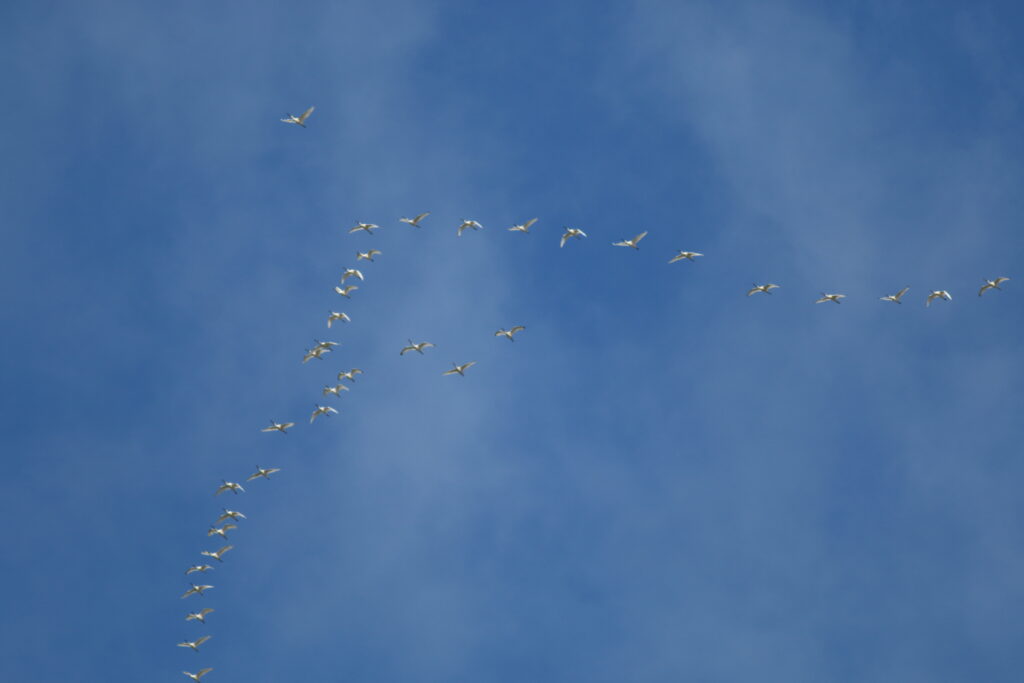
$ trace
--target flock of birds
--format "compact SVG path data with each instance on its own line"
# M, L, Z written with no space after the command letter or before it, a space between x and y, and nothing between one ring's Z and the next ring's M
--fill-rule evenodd
M228 532L234 531L246 516L239 511L223 508L220 515L207 531L207 536L228 540ZM334 384L325 385L322 390L322 397L338 397L351 390L345 382L354 383L363 370L353 368L339 371ZM345 268L334 291L348 300L360 286L346 283L350 278L365 282L365 275L358 268ZM305 350L302 362L323 358L339 343L314 339L313 347ZM430 341L409 342L399 349L400 357L412 352L424 356L424 351L436 347ZM214 550L202 550L199 555L219 563L224 563L224 555L233 549L234 545L226 544ZM206 625L207 618L215 609L205 606L185 615L185 621ZM246 492L241 483L223 480L214 493L215 497L228 492L236 495ZM316 403L309 419L310 425L320 417L328 417L339 412L333 406ZM566 227L560 239L560 247L564 247L571 240L578 240L589 237L582 229ZM213 585L191 583L181 598L204 597ZM256 466L256 470L246 479L246 483L259 479L269 479L281 468ZM202 635L194 640L184 640L176 645L197 653L212 636ZM315 107L310 107L299 116L287 115L281 122L304 127ZM629 238L611 244L636 250L649 232L645 231ZM514 342L517 334L525 330L523 324L497 330L494 335ZM999 290L1010 278L1001 276L991 280L985 279L978 296L989 290ZM484 226L476 220L462 220L455 230L460 238L466 230L480 231ZM260 431L287 433L296 423L272 421ZM770 295L781 285L773 283L755 284L747 292L747 297L761 292ZM946 290L931 290L925 300L926 307L936 300L952 301L952 295ZM668 262L693 261L704 254L692 251L679 250ZM344 312L330 311L326 321L329 330L335 322L350 323L352 318ZM441 375L463 375L476 361L455 363ZM381 227L376 224L359 222L347 232L372 234ZM356 261L374 262L383 252L377 249L356 252ZM431 212L423 212L411 218L403 217L398 221L418 229ZM846 294L822 292L816 303L841 303ZM528 234L538 219L534 218L509 227L508 231ZM910 287L905 287L894 293L880 297L882 301L900 304ZM186 577L198 572L203 575L214 569L214 565L204 563L190 566L185 571ZM207 667L194 672L182 671L185 676L197 682L214 669Z

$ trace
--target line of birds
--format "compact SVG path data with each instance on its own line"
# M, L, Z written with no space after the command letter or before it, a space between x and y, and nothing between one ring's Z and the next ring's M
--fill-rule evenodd
M227 542L229 533L239 528L237 522L247 518L241 512L223 508L222 513L207 531L207 537L219 537ZM354 383L363 370L358 368L338 371L336 383L323 386L321 395L339 397L351 388L344 382ZM333 291L349 300L359 286L345 283L351 279L366 282L362 270L346 267ZM322 358L338 346L338 342L314 339L313 346L305 350L302 363ZM422 355L426 349L436 348L430 341L415 342L410 338L398 353L401 357L412 351ZM560 239L559 247L563 249L569 241L587 238L588 234L579 228L565 227ZM319 417L329 417L339 412L334 407L316 403L308 421L312 424ZM202 550L200 556L223 563L225 554L235 548L227 543L216 550ZM288 114L280 121L306 128L306 122L315 109L311 106L298 116ZM237 495L246 491L240 483L224 480L215 491L215 497L227 492ZM640 242L649 234L646 230L630 238L612 242L613 246L639 249ZM209 606L186 614L185 620L206 624L207 617L216 610ZM181 596L182 600L194 595L204 596L214 585L190 583L189 587ZM459 238L466 230L479 231L485 227L477 220L463 219L455 229ZM693 251L679 250L667 262L694 261L705 254ZM411 217L400 217L399 222L419 229L431 213L424 212ZM781 285L775 283L755 284L746 292L748 297L758 293L770 294ZM352 318L344 312L329 311L326 323L329 330L337 322L350 323ZM197 652L212 636L204 635L194 640L185 640L176 645ZM296 423L272 421L260 431L287 433ZM501 328L493 334L515 342L515 335L527 329L522 325L515 325L507 329ZM925 299L926 307L936 300L952 301L952 295L946 290L931 290ZM1001 276L991 280L985 279L978 296L991 289L999 290L1009 277ZM477 362L469 361L464 363L455 363L441 375L462 375ZM281 469L259 467L245 480L268 479ZM376 262L374 258L383 254L379 248L356 252L356 261ZM377 224L360 222L348 230L350 234L362 232L370 234L381 227ZM816 303L841 303L846 294L822 292ZM538 218L508 227L508 231L528 234ZM882 301L900 304L909 287L905 287L892 294L880 297ZM186 577L196 573L205 574L215 568L209 564L195 564L185 571ZM212 671L212 666L194 672L182 671L186 677L196 682Z

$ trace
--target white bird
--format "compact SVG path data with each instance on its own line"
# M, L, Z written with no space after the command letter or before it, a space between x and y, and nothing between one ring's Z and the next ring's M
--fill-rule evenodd
M306 349L304 355L302 363L306 363L313 358L322 359L323 354L330 352L330 348L317 346L312 349Z
M364 281L364 275L358 269L350 268L346 268L341 277L341 284L344 284L346 280L350 277L357 277L360 281Z
M211 585L202 585L190 584L190 589L185 592L181 597L183 599L188 597L193 594L204 595L204 591L215 587Z
M413 218L409 218L405 217L399 218L400 222L406 223L415 227L420 228L419 222L431 214L430 212L426 212L418 215Z
M333 395L340 398L340 391L347 391L350 389L345 385L340 383L334 386L325 386L322 391L323 396Z
M880 300L894 303L901 304L901 299L904 294L909 290L909 287L905 287L900 290L897 293L880 297Z
M929 306L932 301L937 298L943 299L947 301L951 301L952 297L948 291L944 290L933 290L926 299L926 307Z
M705 255L697 252L679 250L677 254L670 259L669 264L677 262L684 259L688 260L693 261L695 257L699 257Z
M380 227L375 224L359 222L352 228L349 231L350 234L360 231L364 231L371 234L374 229L378 229Z
M190 567L185 571L185 575L190 575L191 573L198 572L204 573L207 571L214 569L214 567L205 563L204 565L194 565Z
M198 683L202 677L213 670L212 666L202 669L196 673L191 673L183 670L183 674L192 680Z
M522 224L514 225L507 230L514 231L526 233L529 233L529 229L538 219L534 218Z
M216 521L217 524L228 519L230 519L234 521L238 521L242 519L246 519L245 515L237 511L229 510L225 508L222 508L223 512Z
M322 341L318 339L314 339L314 348L321 348L329 351L333 349L333 347L340 345L338 342L330 341Z
M342 312L329 312L329 316L327 320L327 324L328 328L332 327L333 322L338 321L347 322L351 322L350 317L346 313Z
M750 296L758 292L763 292L767 294L771 294L770 290L776 288L781 287L776 284L769 283L764 285L760 285L754 284L752 289L747 292L747 296Z
M338 411L332 407L328 406L320 406L315 403L315 409L312 414L310 420L311 425L317 417L321 415L327 416L329 417L331 413L337 414Z
M282 122L295 124L305 128L305 122L314 110L315 107L311 106L298 117L290 114L286 114L286 118L281 119Z
M223 554L233 549L233 545L226 545L215 551L200 551L202 556L210 557L220 562L224 562L222 558Z
M193 641L188 641L177 643L178 647L187 647L192 649L198 653L198 647L207 641L212 637L207 635Z
M351 298L351 292L359 288L358 286L354 285L348 285L343 288L335 285L334 289L338 294L347 298Z
M641 240L648 234L648 230L641 233L628 240L622 240L622 241L613 243L613 246L617 246L630 247L638 250L638 245Z
M829 294L822 292L822 297L815 302L816 303L833 302L839 304L841 298L845 298L845 294Z
M354 368L348 371L342 371L338 373L337 379L340 381L346 379L353 382L355 381L355 375L359 374L363 374L362 369Z
M1010 280L1010 278L1001 276L996 278L995 280L985 280L985 283L978 292L980 297L986 290L991 289L996 289L1001 291L1000 284L1006 281Z
M482 229L483 227L480 223L474 220L468 220L464 219L459 226L457 230L457 236L460 238L464 230L468 229L472 229L475 231Z
M244 488L240 484L223 480L222 481L222 485L216 490L215 495L219 495L225 491L229 490L232 491L236 496L239 491L244 492Z
M287 434L286 430L294 426L295 423L291 422L281 423L277 423L271 420L271 425L261 430L263 432L269 432L278 431Z
M511 341L515 341L513 335L520 331L524 330L526 328L521 325L517 325L508 330L502 329L495 332L495 336L503 336L507 338Z
M423 348L433 348L435 345L429 342L425 342L413 343L410 338L408 341L408 345L402 348L399 355L404 355L405 352L411 351L415 351L423 355Z
M269 480L271 474L281 471L280 468L264 468L257 466L257 471L247 478L247 482L261 477ZM235 525L227 525L231 527Z
M453 363L453 369L442 373L442 375L452 375L457 374L464 377L464 372L470 367L476 363L475 361L471 361L460 365Z
M371 262L375 262L373 256L382 254L382 250L372 249L366 252L357 252L356 260L367 260Z
M208 536L218 535L226 540L228 539L227 532L239 528L234 524L225 524L224 526L220 527L211 526L208 530Z
M215 611L213 608L206 607L196 612L192 613L188 613L185 618L186 621L196 620L200 622L205 624L205 619L207 615Z
M575 238L578 239L583 237L587 237L586 233L580 229L574 228L566 227L566 232L562 236L560 242L560 247L564 247L565 243L571 238Z

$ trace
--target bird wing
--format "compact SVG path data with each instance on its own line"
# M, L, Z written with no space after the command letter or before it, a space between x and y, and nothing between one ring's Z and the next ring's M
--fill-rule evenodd
M260 430L263 432L269 432L276 431L279 429L275 426L264 428Z
M747 296L751 296L752 294L757 292L761 289L756 286L752 288L747 292Z
M562 235L560 242L560 247L564 247L565 244L567 240L570 236L571 235L567 232Z
M213 608L206 607L199 611L200 615L204 616L215 611Z
M216 553L217 555L221 555L233 549L233 545L226 545L217 550Z
M332 407L328 406L325 408L326 412L338 414L338 411ZM272 470L275 471L279 471L277 470Z
M212 666L207 668L201 669L200 671L196 673L196 678L200 678L213 670Z
M213 636L207 635L206 635L194 641L194 645L197 647L201 645L210 639Z
M831 299L828 297L823 297L819 299L814 303L820 303L827 302Z
M280 468L271 468L265 471L267 475L275 473L281 471Z
M405 348L404 346L400 352L400 355L404 355L405 352L409 351L416 350L414 346L406 346Z
M417 223L423 219L430 215L430 212L424 212L414 217L413 220L414 223Z
M670 259L669 264L674 263L685 258L687 258L681 253L680 253Z
M899 300L909 289L909 287L904 287L898 292L894 295L895 299Z
M503 329L500 329L494 333L494 336L500 336L507 335L507 331Z
M304 123L305 121L311 114L314 110L315 107L311 106L297 118L300 123Z
M459 370L454 368L453 369L446 371L442 373L443 376L447 375L460 374Z
M470 361L460 366L461 370L465 371L467 369L472 366L476 364L476 362L474 361Z
M511 328L510 333L514 334L519 331L525 330L525 327L521 325L518 325Z
M364 229L362 226L358 225L349 230L349 234L354 233Z
M625 241L621 241L612 243L613 246L621 246L628 247L632 245L629 242L624 240Z
M523 227L528 230L538 219L536 218L532 218L523 224Z
M645 231L635 236L632 241L634 244L638 244L648 233L648 231Z
M1004 277L1000 276L1002 277L997 277L994 281L997 286L1003 282L1008 281L1011 279L1008 277Z

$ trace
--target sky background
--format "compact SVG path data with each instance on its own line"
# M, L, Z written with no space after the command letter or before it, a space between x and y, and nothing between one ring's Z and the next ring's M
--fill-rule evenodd
M0 114L0 263L3 552L0 679L41 682L182 681L181 671L215 667L205 681L521 682L724 681L1018 681L1024 661L1024 433L1022 116L1024 11L1013 3L873 2L470 2L140 3L98 1L7 3L0 7L0 82L7 102ZM211 524L225 504L246 514L206 598L179 599ZM384 251L349 302L331 292L342 270L369 247ZM238 496L212 497L221 479L242 480L259 465L283 468ZM347 395L323 399L319 389L351 366L365 369ZM324 361L300 362L314 337L342 342ZM423 356L397 354L409 337L437 344ZM557 248L564 224L585 229L589 238ZM335 405L341 414L307 424L314 402ZM259 432L269 419L299 423L287 436ZM1003 291L975 295L984 278L1011 276ZM277 120L316 105L306 130ZM743 296L754 281L782 284L772 296ZM478 361L464 378L440 376L452 362ZM215 608L205 628L182 617L203 605ZM636 253L609 243L650 230ZM353 323L326 330L327 311L346 310ZM693 263L666 264L679 248L707 254ZM842 305L813 305L822 290L848 294ZM923 306L928 290L949 289L954 301ZM515 323L527 326L513 344L492 334ZM357 220L381 224L376 235L346 233ZM174 644L212 634L198 656ZM431 210L419 231L397 218ZM901 307L877 298L910 286ZM464 217L487 227L455 238ZM529 236L504 229L538 216Z

